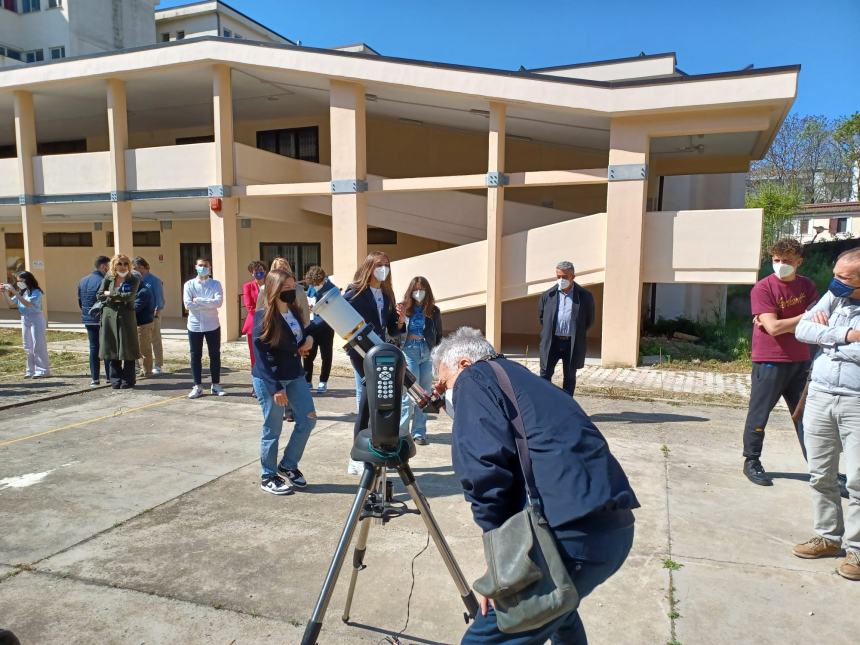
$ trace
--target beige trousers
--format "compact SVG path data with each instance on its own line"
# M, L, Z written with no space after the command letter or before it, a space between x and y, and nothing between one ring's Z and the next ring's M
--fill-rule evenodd
M163 350L161 332L161 315L154 318L151 342L152 351L154 355L154 366L161 368L163 365Z
M152 347L154 323L143 324L138 326L138 331L139 345L143 360L143 371L146 376L152 375L153 361L153 354Z

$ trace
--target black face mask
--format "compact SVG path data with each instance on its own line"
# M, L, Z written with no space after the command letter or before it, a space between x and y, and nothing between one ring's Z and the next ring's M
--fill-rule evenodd
M280 300L285 303L290 304L296 301L296 289L291 289L293 290L288 290L282 291L279 295Z

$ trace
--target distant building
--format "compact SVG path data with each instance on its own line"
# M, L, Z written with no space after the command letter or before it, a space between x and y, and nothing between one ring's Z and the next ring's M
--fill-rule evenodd
M791 224L791 235L803 243L808 243L814 241L826 241L856 237L860 237L860 201L807 204L798 213Z
M605 365L636 365L642 321L648 316L701 315L721 308L726 284L754 283L759 269L762 210L742 208L743 184L751 161L762 159L795 98L800 68L791 66L688 75L678 70L674 52L530 70L494 69L385 56L362 44L327 49L301 46L221 2L203 2L157 11L153 0L0 0L0 40L8 64L0 73L0 267L24 261L45 286L51 311L77 311L75 285L98 254L144 255L165 284L168 317L182 316L181 289L199 256L209 256L226 292L221 318L225 341L240 334L241 286L248 261L284 256L299 273L319 263L343 286L370 249L388 252L398 296L415 274L430 279L448 330L462 323L483 328L496 346L535 347L538 295L555 284L555 263L568 259L576 265L577 281L593 293L598 310L590 341Z

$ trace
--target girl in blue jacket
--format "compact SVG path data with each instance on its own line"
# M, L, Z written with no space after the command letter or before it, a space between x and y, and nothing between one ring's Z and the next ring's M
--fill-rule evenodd
M34 275L28 271L22 271L16 275L16 285L3 285L4 291L11 302L16 305L21 315L23 344L27 359L25 378L37 378L49 376L50 368L46 340L46 321L42 310L43 293Z
M298 466L308 439L316 423L316 414L312 396L306 384L302 360L311 350L314 340L309 334L310 327L302 324L303 318L296 301L296 279L292 273L277 269L269 272L261 296L266 298L265 306L255 312L253 334L255 361L252 370L252 381L263 416L260 450L262 470L261 489L272 494L281 495L292 494L293 487L304 488L308 484ZM278 442L282 431L284 410L287 405L291 406L295 419L295 426L279 463L278 461Z

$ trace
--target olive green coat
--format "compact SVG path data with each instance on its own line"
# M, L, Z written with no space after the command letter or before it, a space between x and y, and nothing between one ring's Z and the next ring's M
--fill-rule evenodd
M115 286L115 277L109 274L104 277L96 299L104 303L101 316L99 357L105 360L116 360L127 361L138 360L141 356L139 349L138 335L135 308L135 298L140 285L140 278L130 273L124 280L132 289L126 293L118 293Z

